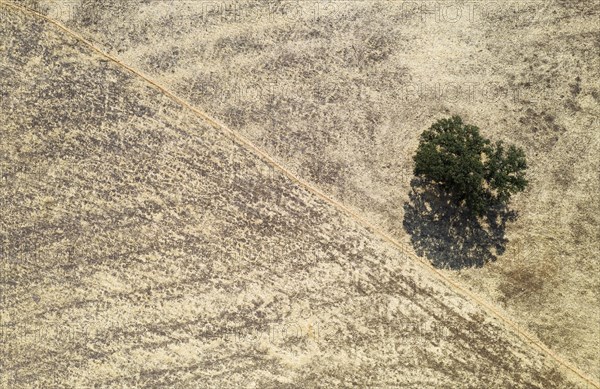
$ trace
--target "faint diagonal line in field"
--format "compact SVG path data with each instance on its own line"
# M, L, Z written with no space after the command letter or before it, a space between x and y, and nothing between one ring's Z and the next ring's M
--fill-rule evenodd
M58 21L31 9L0 0L1 4L27 14L31 14L52 24L69 35L87 46L102 57L106 58L135 75L139 77L175 102L192 111L214 128L223 132L257 155L264 161L282 172L285 176L322 200L332 205L402 252L406 254L429 273L446 284L449 288L475 302L491 315L495 317L526 343L536 347L555 361L577 375L583 380L596 388L600 389L600 384L594 381L574 365L557 354L532 335L526 332L490 303L440 272L427 261L410 252L405 246L378 227L306 181L296 176L264 151L260 149L238 132L233 130L161 85L140 71L122 62L117 58L103 51L81 35L73 31Z

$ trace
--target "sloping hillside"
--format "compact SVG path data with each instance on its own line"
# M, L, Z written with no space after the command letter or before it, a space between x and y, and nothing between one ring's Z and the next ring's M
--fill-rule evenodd
M2 257L2 383L7 387L71 387L222 388L343 387L488 388L585 388L586 384L472 302L336 208L293 181L151 85L44 21L3 6L0 30L1 151Z

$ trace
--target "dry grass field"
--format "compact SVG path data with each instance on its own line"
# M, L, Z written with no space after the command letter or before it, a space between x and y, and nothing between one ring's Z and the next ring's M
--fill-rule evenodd
M0 4L0 89L2 237L0 382L7 387L212 387L593 388L600 378L600 233L600 2L594 1L506 2L299 1L235 2L169 1L105 2L18 1L63 24L121 62L116 64L57 27L32 14ZM528 190L512 199L510 216L494 229L451 222L444 208L426 193L412 177L412 159L420 133L435 120L457 113L492 139L513 142L525 150L530 165ZM293 174L310 183L433 264L451 282L447 282L333 204L286 175L252 151L123 67L134 68L247 138ZM552 358L474 300L450 285L452 281L464 286L557 355ZM592 381L586 381L556 359L578 366Z

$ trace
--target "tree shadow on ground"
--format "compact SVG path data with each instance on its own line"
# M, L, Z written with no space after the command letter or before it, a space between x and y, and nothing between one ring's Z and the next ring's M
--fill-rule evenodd
M405 214L403 224L405 229L411 236L411 241L417 254L429 258L433 265L438 268L457 269L473 267L481 267L486 263L494 260L505 251L507 240L505 236L505 226L508 221L515 221L517 214L513 211L509 210L505 207L497 207L491 210L483 218L478 218L471 214L466 208L457 206L447 194L429 181L419 178L414 178L411 183L410 201L404 204Z

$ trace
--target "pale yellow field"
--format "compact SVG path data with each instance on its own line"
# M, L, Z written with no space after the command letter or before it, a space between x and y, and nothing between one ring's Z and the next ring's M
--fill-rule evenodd
M20 2L52 18L119 60L115 64L65 31L34 15L0 5L0 78L2 134L4 274L1 312L4 334L3 383L8 387L303 387L546 388L597 387L600 376L599 199L600 31L598 2L466 3L458 15L456 3L358 1L329 3L161 1L120 3ZM528 157L530 187L510 203L517 216L494 230L451 223L444 209L420 192L412 177L412 158L420 133L436 119L457 113L493 140L506 140L524 148ZM267 158L217 128L125 68L129 66L250 140ZM443 281L372 229L360 225L362 218L435 266L452 282ZM293 180L296 176L328 198ZM526 341L513 325L534 337ZM511 323L499 320L490 307ZM289 175L273 166L275 160Z

